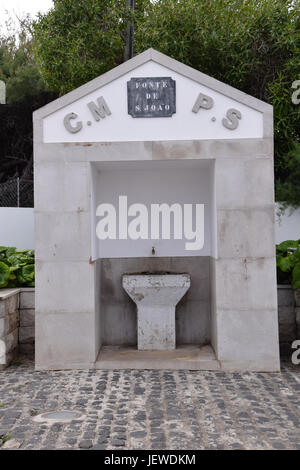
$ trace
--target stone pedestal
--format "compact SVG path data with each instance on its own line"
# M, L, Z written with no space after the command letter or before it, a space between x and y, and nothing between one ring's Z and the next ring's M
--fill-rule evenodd
M187 274L145 274L141 275L123 275L123 287L128 294L137 305L138 341L138 350L170 350L175 349L176 345L175 330L175 309L177 304L190 287L190 276Z
M168 306L164 305L158 306L149 306L140 304L137 308L138 339L138 350L172 350L176 348L175 327L175 306Z

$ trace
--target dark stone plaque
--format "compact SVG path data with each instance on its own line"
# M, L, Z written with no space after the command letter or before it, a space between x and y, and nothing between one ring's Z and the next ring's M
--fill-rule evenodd
M141 117L145 118L160 117L172 117L172 113L176 113L176 82L170 77L144 77L142 78L131 78L131 80L127 82L128 106L128 114L135 118Z

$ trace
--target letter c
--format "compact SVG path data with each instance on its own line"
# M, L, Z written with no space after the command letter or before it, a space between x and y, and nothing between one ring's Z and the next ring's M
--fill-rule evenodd
M73 119L75 119L79 116L77 114L73 113L68 113L64 118L63 123L64 121L64 125L67 131L71 133L75 133L79 132L82 128L82 122L80 121L77 122L76 126L72 126L70 121Z

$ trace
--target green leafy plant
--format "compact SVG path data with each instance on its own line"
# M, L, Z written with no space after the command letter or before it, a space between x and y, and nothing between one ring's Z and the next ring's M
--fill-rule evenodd
M15 247L8 247L0 246L0 288L11 287L34 287L35 283L35 275L34 264L35 260L34 255L34 250L27 250L17 251Z
M11 439L11 435L9 434L3 434L1 435L0 436L0 448L4 443L5 445L5 442Z
M279 284L291 284L294 289L300 289L300 239L298 240L288 240L276 245L276 251L277 273L277 279Z
M17 367L22 365L23 363L21 361L17 360L13 361L10 363L10 366L17 366Z

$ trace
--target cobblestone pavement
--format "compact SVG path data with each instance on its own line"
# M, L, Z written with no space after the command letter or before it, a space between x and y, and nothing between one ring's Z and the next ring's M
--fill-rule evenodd
M281 373L238 373L179 371L105 371L95 370L73 371L35 371L32 363L27 360L18 365L13 365L0 373L0 435L11 435L10 439L0 448L39 449L194 449L300 449L300 366L283 365ZM34 415L51 410L76 410L82 412L84 418L65 423L46 424L34 421Z

